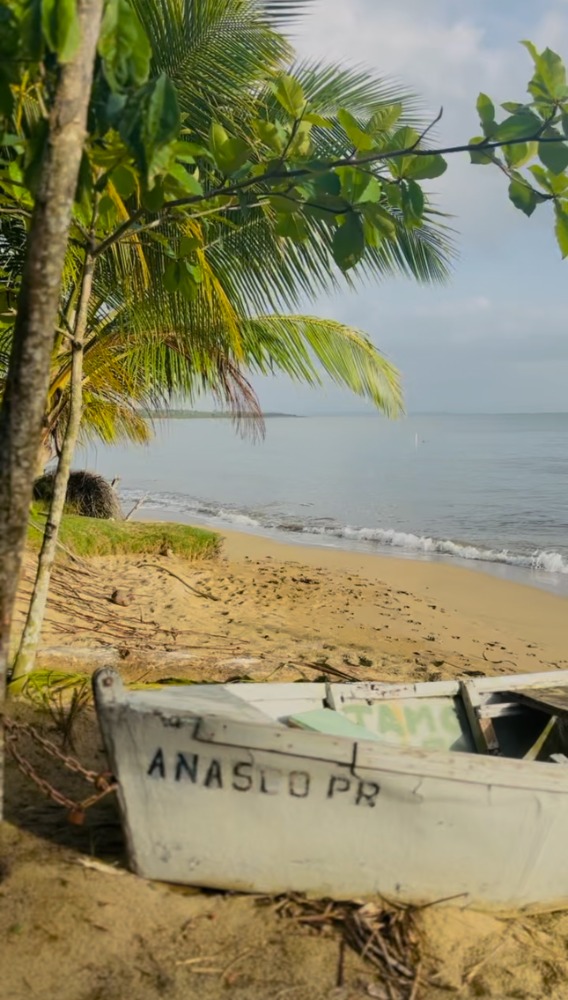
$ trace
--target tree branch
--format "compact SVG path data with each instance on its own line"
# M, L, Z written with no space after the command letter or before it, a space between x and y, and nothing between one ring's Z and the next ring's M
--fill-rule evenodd
M385 152L374 152L360 157L352 156L330 161L325 165L325 169L330 170L345 166L359 167L375 163L382 163L412 155L416 156L453 155L458 153L485 152L536 141L547 144L565 142L565 137L545 137L540 133L551 124L548 120L537 132L527 136L504 140L487 140L477 143L468 143L436 148L420 149L416 148L422 137L409 147ZM297 180L314 175L313 169L301 167L291 171L276 173L272 172L249 178L229 186L223 185L198 195L193 195L166 202L159 212L157 222L175 209L200 204L218 197L235 195L257 185L272 184L291 179ZM145 213L145 209L139 209L104 240L93 248L92 254L96 258L121 239ZM425 131L424 135L440 120L441 111Z

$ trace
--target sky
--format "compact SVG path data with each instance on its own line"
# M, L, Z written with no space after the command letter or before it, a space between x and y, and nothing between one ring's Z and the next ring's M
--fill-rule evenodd
M304 304L304 312L333 318L365 331L402 373L407 412L517 412L568 411L568 259L563 263L554 239L552 215L545 205L529 220L508 202L506 180L496 168L472 166L465 155L452 158L445 176L427 183L440 208L452 214L458 253L450 281L445 286L419 286L408 280L391 279L320 297ZM294 42L300 56L366 67L378 76L393 78L421 97L428 112L445 111L437 133L440 143L460 143L480 132L474 104L480 91L488 93L496 102L525 99L525 86L532 73L532 62L519 40L529 38L541 49L548 45L568 60L568 0L400 0L315 0L313 11L294 30ZM295 386L283 378L254 380L263 409L303 413L362 411L365 405L347 392L330 385L320 391Z

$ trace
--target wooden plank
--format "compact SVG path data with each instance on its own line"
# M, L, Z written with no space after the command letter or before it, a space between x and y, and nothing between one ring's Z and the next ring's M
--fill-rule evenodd
M513 716L517 716L523 713L524 709L520 703L516 702L499 702L482 705L478 708L478 716L479 720Z
M343 704L353 701L363 701L390 700L406 698L429 698L441 696L457 696L460 691L460 681L437 681L400 684L378 682L326 683L327 702L330 708L338 709ZM568 671L557 670L538 673L468 678L464 679L479 695L505 693L521 689L532 689L568 686Z
M556 725L557 721L557 716L551 716L536 741L523 758L524 761L537 761Z
M471 681L461 681L460 686L462 698L476 749L480 754L494 754L499 752L499 745L491 718L479 718L479 711L481 698L479 692Z
M470 683L482 694L496 693L500 692L508 694L513 691L528 689L564 687L568 685L568 671L557 670L530 674L519 674L479 677L468 679L468 683Z
M561 687L551 687L540 689L524 689L515 691L510 693L511 698L522 704L527 705L549 715L561 716L568 719L568 686Z

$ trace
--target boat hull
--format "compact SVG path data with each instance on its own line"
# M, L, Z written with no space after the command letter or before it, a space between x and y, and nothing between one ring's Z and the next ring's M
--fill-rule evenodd
M568 824L568 768L550 764L392 746L290 729L262 717L255 706L224 704L224 688L204 690L201 707L197 688L178 689L179 697L126 692L115 672L102 670L95 679L97 710L107 751L120 785L119 798L132 866L143 877L217 888L266 893L294 891L335 898L352 898L380 894L395 900L419 904L445 899L458 905L500 909L551 908L568 904L568 870L565 847Z

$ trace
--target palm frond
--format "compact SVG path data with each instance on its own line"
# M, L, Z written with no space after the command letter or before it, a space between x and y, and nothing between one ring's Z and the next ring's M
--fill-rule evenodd
M242 332L248 367L265 375L279 370L294 379L313 385L321 384L322 369L334 382L367 399L388 416L398 416L402 411L402 394L399 375L395 367L383 357L365 334L338 322L316 317L315 316L264 316L246 323Z

